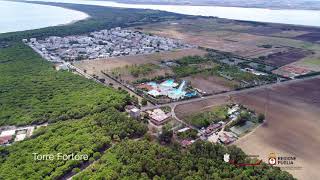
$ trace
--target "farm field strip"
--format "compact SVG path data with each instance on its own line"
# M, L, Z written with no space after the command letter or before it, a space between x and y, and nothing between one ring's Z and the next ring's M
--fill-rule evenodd
M320 45L318 41L310 41L310 37L314 37L318 38L319 34L319 29L313 28L294 26L289 26L283 27L283 25L275 24L269 24L257 25L244 22L236 22L225 20L225 21L214 19L203 19L188 20L182 20L158 23L136 27L137 28L144 32L151 33L156 35L180 39L186 42L204 47L215 49L222 51L229 52L245 57L252 58L258 58L262 57L265 63L277 66L291 65L315 71L320 71L320 67L318 61L320 61ZM269 56L274 54L274 56L269 57Z
M235 144L241 147L247 154L257 155L266 162L269 153L274 152L283 156L288 155L298 157L295 165L303 168L299 170L287 170L299 179L314 179L319 176L318 168L320 159L316 156L320 141L320 126L319 122L320 110L320 101L319 97L320 87L320 76L302 81L275 86L265 89L262 88L251 91L236 93L230 96L218 96L208 99L196 102L189 103L177 106L176 111L177 116L182 119L194 112L198 112L213 106L218 106L226 102L231 101L237 102L252 108L261 113L267 112L266 117L267 121L263 125L258 127L255 131L244 137L239 139ZM299 110L304 109L304 111Z

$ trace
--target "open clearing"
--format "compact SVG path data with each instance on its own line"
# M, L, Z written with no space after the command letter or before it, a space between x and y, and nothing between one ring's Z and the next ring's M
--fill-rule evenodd
M106 59L78 61L73 63L75 66L81 69L85 69L90 74L98 74L102 72L100 71L110 70L128 65L128 66L136 64L144 64L149 63L158 64L163 60L174 60L187 56L191 56L198 55L202 56L206 54L206 51L201 50L196 48L192 49L185 49L167 52L165 52L143 55L129 56L115 57Z
M218 23L204 19L200 19L196 20L183 20L178 22L178 24L163 23L159 23L150 25L142 26L144 32L151 33L159 36L163 36L177 39L181 40L187 43L217 50L235 53L236 54L247 57L266 55L273 51L282 51L278 48L272 48L268 49L261 47L257 47L257 42L260 41L267 40L268 37L260 36L246 33L231 31L224 29L218 29ZM212 25L212 29L208 28ZM234 29L234 27L230 27L230 29Z
M277 67L286 65L297 61L310 55L312 54L310 53L312 52L301 49L295 48L291 48L286 51L275 53L269 56L265 59L262 61L266 64L271 65Z
M270 57L266 59L266 63L278 66L292 64L315 71L320 70L320 66L315 62L311 66L309 62L312 60L320 61L320 44L309 40L315 37L317 41L320 33L319 28L315 28L299 26L282 25L278 24L258 23L241 22L229 20L197 18L199 19L187 20L183 20L168 22L164 22L135 27L137 30L158 35L182 40L184 42L200 46L233 53L240 56L251 58Z
M191 82L191 86L205 92L209 94L216 93L224 91L229 91L233 89L234 88L232 82L221 77L215 76L210 76L199 74L195 74L197 75L194 75L183 78L182 79L186 80L189 82Z
M178 105L175 110L175 112L176 116L180 119L183 119L193 114L201 111L205 111L207 109L211 107L218 106L225 104L227 103L225 102L229 102L230 98L227 96L219 96L219 97L207 99L205 100L194 102L186 104Z
M320 43L320 34L319 32L315 32L313 33L303 34L296 37L296 39L307 41L311 42L315 42Z
M231 98L223 96L193 103L177 106L176 113L179 118L183 119L186 115L203 110L207 107L220 105L232 99L232 100L245 105L254 110L262 113L267 112L267 122L251 133L235 143L240 147L248 154L253 155L257 155L266 162L270 152L274 152L279 156L295 156L296 160L294 166L302 168L295 170L287 170L299 179L311 180L316 179L320 176L320 156L318 155L320 146L320 77L313 79L288 85L284 85L269 89L258 90L246 93L239 93Z

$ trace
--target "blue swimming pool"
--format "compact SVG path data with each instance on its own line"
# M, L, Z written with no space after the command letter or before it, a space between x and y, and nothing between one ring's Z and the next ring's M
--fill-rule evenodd
M184 95L189 98L197 96L197 92L190 92L186 94Z
M156 87L157 85L157 83L155 82L148 82L147 84L151 86Z
M169 79L161 83L162 87L163 86L173 87L174 85L174 79Z

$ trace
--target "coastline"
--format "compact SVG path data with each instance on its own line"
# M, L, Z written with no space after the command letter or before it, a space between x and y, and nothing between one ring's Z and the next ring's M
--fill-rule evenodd
M29 26L31 27L24 27L20 29L14 28L6 28L2 31L0 31L0 34L10 33L27 31L31 30L35 30L37 29L53 27L60 26L70 25L80 21L87 20L91 18L91 16L87 13L86 12L73 9L60 6L56 6L47 4L41 4L34 2L30 1L16 0L1 0L2 2L17 3L24 5L28 4L42 6L40 7L44 9L47 7L54 8L58 10L65 11L67 11L74 14L74 16L69 16L73 18L71 19L61 19L61 21L66 21L64 22L53 22L48 24L44 24L40 23L37 27Z
M242 8L251 8L255 9L256 8L261 9L280 10L305 10L320 11L320 7L316 8L309 7L311 8L303 7L299 8L295 7L281 7L265 6L265 7L261 5L262 6L256 5L248 6L239 4L239 5L224 4L206 3L181 3L169 2L165 3L157 2L152 3L144 2L134 2L128 1L130 2L124 2L116 0L96 0L94 1L109 2L113 2L125 4L145 5L170 5L189 6L210 6L223 7Z
M224 19L236 20L241 21L246 21L266 23L270 23L292 25L311 27L320 27L318 20L320 17L320 11L316 10L292 9L278 9L246 7L224 6L215 6L211 5L209 6L205 5L199 6L186 4L178 5L171 5L168 3L164 5L164 3L147 4L137 3L132 4L128 3L120 3L116 1L112 0L85 1L67 0L66 1L60 0L35 0L29 2L40 3L58 3L69 4L88 5L106 7L122 8L137 9L144 9L157 10L192 16L197 16L216 17ZM302 20L300 17L309 17ZM230 13L224 13L226 12L232 12ZM176 3L171 3L172 4L178 4Z
M80 21L85 21L90 19L91 17L91 16L84 12L83 13L87 14L87 17L83 19L75 20L70 21L72 22L64 23L56 25L54 26L60 26L71 25ZM51 27L55 27L53 26L48 26ZM70 8L66 8L64 9L68 9Z
M18 0L11 1L9 0L4 0L2 1L16 2L27 3L31 4L35 4L44 6L48 6L60 8L71 11L78 12L85 14L86 16L85 18L76 20L73 20L69 22L55 25L53 26L47 26L50 27L59 26L70 25L75 23L79 21L82 21L90 19L92 17L89 14L83 11L76 10L71 8L61 6L57 6L52 4L42 4L37 2L46 2L44 1L34 1Z
M30 30L40 29L44 28L71 25L80 21L86 21L92 18L87 12L77 9L71 8L68 6L61 5L61 4L65 4L81 6L93 6L102 7L119 8L136 9L140 10L136 7L119 7L110 5L110 6L105 5L83 4L82 5L79 1L80 4L76 4L69 1L63 3L59 0L52 2L44 0L43 1L39 0L32 0L28 1L24 0L12 0L14 1L6 0L2 0L4 1L13 2L17 2L33 4L39 5L48 6L65 9L71 11L79 12L85 14L86 17L82 18L83 19L72 20L68 22L64 23L59 23L54 25L38 27L39 28L33 28L21 30L4 32L0 33L1 34L5 33L9 33ZM211 16L216 17L220 19L225 19L237 21L254 22L259 23L278 24L282 24L290 26L297 26L318 28L320 25L301 24L297 23L287 22L288 23L281 22L277 22L265 21L253 19L254 20L239 19L235 19L231 17L221 17L219 15L215 16ZM196 16L211 17L210 15L204 15L206 14L198 15L192 15L189 13L185 14L180 12L161 10L159 11L164 11L183 15ZM204 7L233 8L248 8L246 7L239 7L217 6L211 6L203 5L203 6ZM97 0L100 2L114 2L118 3L116 1L102 0ZM196 7L198 6L193 5L191 6L189 4L183 4L187 7L193 7L192 6ZM130 5L138 5L138 3L135 4L121 3L129 6ZM299 10L291 9L282 9L284 10L291 11L289 10L299 11ZM302 11L315 11L313 10L301 10ZM146 8L141 7L140 9L144 9ZM258 8L250 8L253 9L260 9ZM157 10L155 9L149 8L152 10ZM171 5L167 4L165 5L169 6ZM143 5L148 5L146 4L140 4ZM183 5L179 5L177 6L181 6ZM268 10L270 9L266 9L264 10ZM202 6L200 6L197 7L202 7ZM162 5L164 5L163 2ZM86 1L89 2L91 1ZM260 10L262 9L261 7ZM276 9L279 10L281 9Z

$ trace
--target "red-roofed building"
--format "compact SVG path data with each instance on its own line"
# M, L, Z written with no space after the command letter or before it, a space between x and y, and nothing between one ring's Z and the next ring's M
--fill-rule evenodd
M236 141L237 138L235 137L237 136L230 132L223 132L223 133L219 135L219 138L220 142L226 145L227 145L235 141Z
M205 133L206 136L210 136L211 135L222 127L222 124L218 123L214 124L212 124L206 128Z
M12 136L10 135L8 136L6 136L0 137L0 145L1 145L10 144L8 143L12 140Z
M137 86L139 89L145 89L149 91L153 90L154 89L151 85L145 84L141 84Z
M181 142L181 146L185 148L193 144L194 142L194 140L182 140Z
M154 109L153 111L149 111L149 116L152 123L158 126L162 125L167 122L170 118L171 117L171 113L167 113L167 115L163 110L159 109Z

